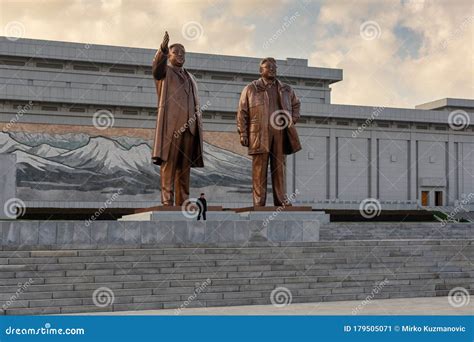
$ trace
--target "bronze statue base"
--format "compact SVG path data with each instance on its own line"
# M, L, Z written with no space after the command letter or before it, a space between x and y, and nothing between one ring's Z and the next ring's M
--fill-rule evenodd
M145 208L141 208L135 209L134 213L136 214L141 213L153 211L181 211L183 210L182 206L167 206L159 205L161 206L156 206ZM220 206L208 206L207 211L223 211L224 209Z

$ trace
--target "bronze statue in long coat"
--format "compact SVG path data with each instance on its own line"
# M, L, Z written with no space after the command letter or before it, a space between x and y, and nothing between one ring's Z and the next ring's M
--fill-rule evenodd
M260 70L261 78L250 83L242 90L237 115L237 129L240 136L240 141L243 146L248 147L248 154L252 156L253 202L254 206L265 206L266 201L268 161L270 161L272 180L273 197L275 206L289 205L286 192L286 155L295 153L302 149L295 126L300 116L300 101L290 86L276 79L276 72L277 66L274 58L269 57L262 60L260 64Z
M201 114L196 79L183 67L185 60L185 48L180 44L174 44L168 47L169 36L166 32L162 43L153 60L152 71L156 87L158 99L158 105L156 126L152 157L153 163L160 165L161 187L161 201L164 206L181 205L189 198L190 176L190 167L203 167L203 140Z

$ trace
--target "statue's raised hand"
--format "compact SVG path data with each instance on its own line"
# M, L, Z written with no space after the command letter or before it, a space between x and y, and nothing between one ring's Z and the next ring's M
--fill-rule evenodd
M163 52L167 53L168 51L169 35L167 31L165 31L165 33L162 44L161 43L161 48Z

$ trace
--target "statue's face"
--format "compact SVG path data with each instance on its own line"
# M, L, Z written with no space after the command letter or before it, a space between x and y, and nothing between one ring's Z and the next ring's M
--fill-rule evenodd
M266 79L272 80L275 79L276 75L276 72L277 68L276 64L266 61L260 68L260 72L262 77Z
M182 67L184 65L185 61L185 51L182 47L178 46L174 46L170 49L169 56L169 60L171 64L178 67Z

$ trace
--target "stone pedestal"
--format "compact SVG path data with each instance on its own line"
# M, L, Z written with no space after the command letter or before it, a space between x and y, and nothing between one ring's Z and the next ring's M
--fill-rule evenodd
M183 224L187 229L187 242L192 243L205 241L214 242L241 242L245 241L272 242L289 242L293 241L306 242L319 241L319 234L320 226L329 222L329 215L321 211L311 211L311 207L305 207L305 211L299 211L295 208L283 210L279 207L266 207L255 210L251 209L244 211L242 209L234 210L225 209L223 210L207 211L207 221L197 221L197 215L193 215L182 210L167 211L163 210L143 212L123 216L119 221L127 222L142 221L159 224L166 222L171 222L175 224Z

